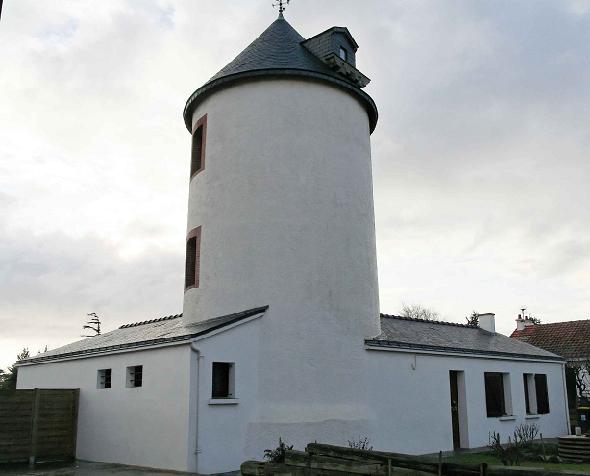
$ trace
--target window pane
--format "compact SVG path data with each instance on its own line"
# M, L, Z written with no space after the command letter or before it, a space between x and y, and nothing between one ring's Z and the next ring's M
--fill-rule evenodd
M213 362L212 389L212 398L229 398L229 391L230 363L225 363Z
M142 385L142 366L137 366L135 367L134 378L134 386L137 387L141 387Z
M523 374L524 388L525 397L525 401L526 413L528 414L532 413L530 411L529 386L528 388L528 374Z
M347 61L347 50L345 48L341 47L340 46L339 54L340 58L345 61Z
M195 285L196 281L196 269L197 247L197 237L192 237L187 241L186 248L186 263L185 284L185 288Z
M537 412L540 414L544 414L549 413L549 401L548 397L547 376L544 374L535 374L535 381L537 404Z
M505 403L504 394L503 375L500 373L485 373L484 376L485 382L486 404L487 417L498 417L505 414Z

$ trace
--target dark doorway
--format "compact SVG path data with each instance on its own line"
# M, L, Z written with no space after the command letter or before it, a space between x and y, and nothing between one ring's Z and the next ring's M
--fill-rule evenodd
M458 371L450 371L450 383L451 405L452 426L453 436L453 445L454 449L459 449L461 446L460 427L459 420L459 400L458 377Z

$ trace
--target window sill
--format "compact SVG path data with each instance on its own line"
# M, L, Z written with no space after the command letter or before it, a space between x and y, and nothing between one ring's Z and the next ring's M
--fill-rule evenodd
M510 415L505 415L507 416L498 417L499 421L512 421L516 420L516 416Z
M235 398L227 398L221 399L217 398L213 398L209 400L209 405L237 405L239 402L239 400Z
M541 415L539 414L527 414L525 417L525 419L539 419Z

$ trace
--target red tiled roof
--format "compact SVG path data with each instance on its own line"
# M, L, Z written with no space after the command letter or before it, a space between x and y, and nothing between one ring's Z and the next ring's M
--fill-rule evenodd
M561 356L567 359L590 358L590 320L573 321L534 325L528 326L523 330L515 330L511 335L511 337L525 342L541 348Z

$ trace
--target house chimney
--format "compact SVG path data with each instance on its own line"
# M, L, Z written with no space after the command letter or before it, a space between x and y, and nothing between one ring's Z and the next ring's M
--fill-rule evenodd
M533 320L529 319L528 315L524 320L524 327L534 326L535 324Z
M484 313L478 315L479 323L479 327L489 332L495 333L495 313Z
M524 330L525 328L525 318L524 320L521 314L519 314L517 319L516 320L517 326L517 330L520 331Z

